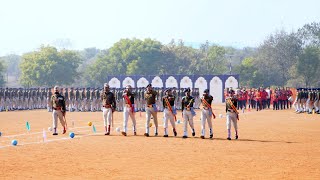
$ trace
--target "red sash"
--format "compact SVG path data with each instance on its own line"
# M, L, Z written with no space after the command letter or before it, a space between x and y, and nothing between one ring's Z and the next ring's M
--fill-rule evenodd
M233 110L237 115L237 119L239 120L239 114L238 116L239 112L238 113L237 109L232 102L231 99L227 99L228 103L232 106L231 107Z
M166 104L169 109L172 113L174 116L175 121L176 121L176 117L175 114L173 114L173 111L168 99L169 98L164 98Z
M202 97L202 102L211 110L213 118L214 117L215 119L215 114L213 113L211 105L203 98Z
M134 108L128 96L127 95L123 95L123 96L125 99L127 103L128 104L129 104L131 109L133 113L135 113Z

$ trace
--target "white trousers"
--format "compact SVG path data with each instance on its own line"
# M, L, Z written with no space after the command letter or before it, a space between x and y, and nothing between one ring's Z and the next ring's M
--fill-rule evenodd
M123 115L124 115L123 130L123 132L127 132L127 126L129 117L129 115L131 119L133 124L133 131L136 132L136 120L133 112L132 112L130 107L126 107L125 105Z
M151 118L151 114L154 120L155 128L155 133L158 133L158 126L157 113L153 107L146 107L146 132L147 133L149 134L149 130L150 126L149 126Z
M57 124L58 120L59 119L62 126L65 127L65 122L63 118L63 114L62 114L61 110L53 110L52 116L53 118L53 128L55 129L57 128Z
M226 121L227 129L230 130L231 128L231 121L232 121L235 131L239 130L238 129L237 122L237 117L235 112L227 112L226 116L227 122Z
M184 109L183 111L184 127L184 132L183 136L188 136L188 130L187 125L189 121L189 124L192 129L193 130L194 130L193 117L192 113L190 112L192 111L188 111Z
M168 121L169 119L172 126L172 128L176 129L175 128L175 125L174 116L172 112L167 108L165 108L164 111L164 135L168 135Z
M107 127L109 125L111 125L112 115L112 109L110 108L106 108L104 107L102 108L103 112L104 126Z
M201 113L201 136L205 136L205 126L207 121L210 131L210 135L212 135L212 120L211 116L212 116L209 109L207 110L203 109Z

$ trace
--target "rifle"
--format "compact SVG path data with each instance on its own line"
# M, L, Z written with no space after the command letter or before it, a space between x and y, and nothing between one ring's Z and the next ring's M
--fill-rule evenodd
M232 106L231 107L233 110L237 115L237 119L239 120L239 113L236 108L232 102L230 98L227 99L228 103Z
M215 119L216 116L215 115L212 110L212 108L210 104L203 98L201 99L204 104L209 108L212 113L213 118Z
M173 112L172 108L169 102L168 98L164 98L165 101L169 109L174 116L175 122L176 120L176 116Z

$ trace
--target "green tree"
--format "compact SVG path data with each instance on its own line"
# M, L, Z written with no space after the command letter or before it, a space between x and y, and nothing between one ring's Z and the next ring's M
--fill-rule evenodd
M5 77L4 79L5 76L6 68L4 64L5 64L1 59L0 62L0 87L3 87L5 84Z
M302 28L299 29L297 34L299 35L300 39L302 39L304 45L307 46L311 45L314 46L320 46L320 23L314 22L313 22L309 24L305 24Z
M305 84L306 87L310 87L310 85L315 84L319 79L320 72L319 74L320 68L319 69L320 61L320 51L318 47L310 46L309 46L304 49L302 54L299 57L299 59L297 65L297 72L299 76L303 77Z
M22 85L27 86L52 86L56 84L63 85L68 85L72 84L79 75L77 69L82 61L82 59L77 51L63 50L58 52L56 48L51 46L42 46L39 50L29 53L22 55L22 62L20 66L22 74L20 80Z
M242 61L240 65L236 66L234 69L235 72L240 75L240 84L241 86L252 87L257 87L263 85L261 84L263 77L260 73L259 74L258 68L254 66L254 58L250 57L252 58L246 58Z
M274 34L270 35L258 49L255 63L255 65L258 69L259 73L264 75L263 83L267 86L271 85L284 86L289 79L293 78L290 73L290 69L295 65L302 50L302 42L294 32L289 34L283 31Z
M9 54L11 55L4 56L0 58L1 59L3 60L7 67L7 69L8 75L12 76L19 77L21 72L20 71L19 66L21 62L21 56L14 54Z

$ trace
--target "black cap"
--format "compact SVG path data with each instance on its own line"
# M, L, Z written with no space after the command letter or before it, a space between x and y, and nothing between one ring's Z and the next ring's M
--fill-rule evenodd
M187 88L183 91L186 92L191 92L190 88Z
M209 89L205 89L204 92L205 93L209 93Z
M164 92L166 93L167 92L173 90L171 88L167 88Z
M145 87L149 88L147 87L152 87L152 84L149 84Z

